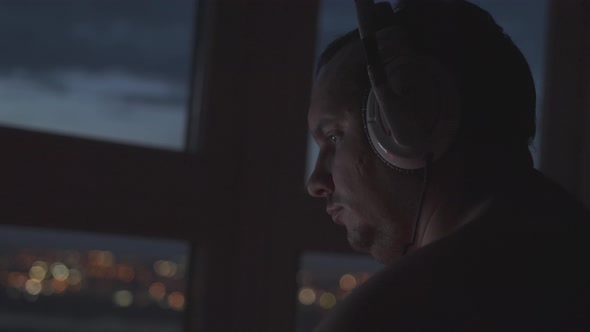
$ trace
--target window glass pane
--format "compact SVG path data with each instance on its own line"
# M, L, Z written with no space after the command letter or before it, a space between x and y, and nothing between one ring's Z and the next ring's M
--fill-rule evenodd
M540 162L541 142L542 103L543 99L545 52L545 44L547 36L547 26L548 10L549 4L547 0L521 0L517 1L509 0L473 0L472 2L477 5L490 12L498 24L504 28L504 29L524 55L530 67L534 80L537 93L536 126L536 130L537 134L533 143L534 147L531 151L537 168Z
M186 297L189 246L186 242L155 239L100 235L74 232L62 232L38 229L28 229L0 227L0 331L5 332L23 331L30 332L128 331L181 332L183 328Z
M0 38L3 42L0 58L0 125L176 150L183 150L187 110L195 12L195 0L167 1L163 0L122 1L110 0L8 0L0 2Z
M301 256L300 267L297 277L298 286L297 301L296 332L303 332L312 331L331 309L346 297L348 293L371 277L373 273L382 268L382 264L375 261L372 257L357 255L328 254L309 252Z
M542 117L542 105L545 52L548 0L474 0L472 2L489 11L499 25L503 27L523 53L531 68L537 91L537 133L540 133ZM357 27L356 13L353 1L329 0L321 0L318 27L316 54L316 60L330 42L336 38ZM317 146L309 136L306 180L309 176L314 167L318 151ZM540 135L537 134L534 142L533 157L537 166L540 159ZM394 5L397 1L388 1Z

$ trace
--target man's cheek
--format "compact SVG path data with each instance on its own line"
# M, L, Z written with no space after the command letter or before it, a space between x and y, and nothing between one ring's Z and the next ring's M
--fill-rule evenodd
M375 171L373 154L363 153L359 154L357 158L355 158L354 163L355 167L355 171L358 176L362 178L368 177L372 177L376 176Z

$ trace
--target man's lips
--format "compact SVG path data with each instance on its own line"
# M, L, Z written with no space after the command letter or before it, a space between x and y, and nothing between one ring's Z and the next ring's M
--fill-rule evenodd
M339 219L339 214L342 209L341 207L328 207L326 210L326 211L332 218L333 222L339 225L343 225L342 221L340 220Z

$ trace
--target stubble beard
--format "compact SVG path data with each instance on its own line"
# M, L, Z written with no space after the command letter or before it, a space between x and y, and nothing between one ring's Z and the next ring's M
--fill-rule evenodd
M347 229L347 238L349 243L354 250L372 255L379 262L385 264L389 264L394 262L403 256L405 251L406 246L410 243L412 235L412 226L408 223L394 224L392 223L382 224L380 228L368 225L356 225Z
M371 251L372 243L374 242L375 234L375 230L370 227L362 225L356 225L347 230L347 238L349 243L354 250L359 252L370 253Z

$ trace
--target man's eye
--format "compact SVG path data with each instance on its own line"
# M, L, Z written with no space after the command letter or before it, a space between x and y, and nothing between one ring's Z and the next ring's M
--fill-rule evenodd
M334 143L338 142L338 136L335 134L329 134L328 137L328 139Z

